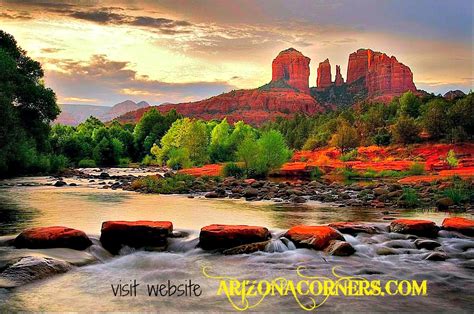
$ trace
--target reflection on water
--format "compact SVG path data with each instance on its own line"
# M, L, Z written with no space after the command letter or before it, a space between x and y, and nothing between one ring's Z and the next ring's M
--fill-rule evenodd
M176 228L198 230L202 227L211 223L261 225L273 229L286 229L297 224L322 224L340 221L353 221L382 222L385 216L431 219L439 224L448 214L443 212L431 211L412 211L392 210L387 214L386 210L370 208L346 208L330 207L317 202L309 202L305 204L295 204L264 202L247 202L243 200L219 199L206 199L202 197L191 199L181 195L152 195L119 190L107 190L96 187L83 186L58 188L50 186L41 186L35 187L16 186L1 189L0 202L0 234L4 235L17 233L26 227L37 226L60 225L81 229L91 234L99 234L102 221L111 220L171 220Z

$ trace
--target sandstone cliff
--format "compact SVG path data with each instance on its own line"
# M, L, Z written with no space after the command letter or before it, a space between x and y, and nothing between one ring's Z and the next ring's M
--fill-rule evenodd
M332 83L331 78L331 66L328 58L326 60L320 63L319 64L317 71L317 88L322 89L329 87Z

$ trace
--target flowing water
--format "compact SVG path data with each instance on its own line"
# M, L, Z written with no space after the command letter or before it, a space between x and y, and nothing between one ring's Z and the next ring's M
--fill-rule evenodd
M299 266L307 276L335 277L330 271L337 265L337 273L348 276L361 276L369 280L427 280L427 296L366 296L362 297L332 296L319 308L324 311L461 311L472 312L474 308L473 290L474 286L474 242L472 238L456 238L447 233L437 239L450 258L445 261L427 261L423 259L430 252L413 248L413 240L405 236L386 233L375 235L344 236L356 249L357 253L349 257L328 256L324 253L305 249L296 249L292 243L278 237L289 227L300 224L323 224L338 221L360 221L387 224L386 217L430 219L439 224L449 213L433 211L413 211L391 210L388 214L379 209L363 208L339 208L312 202L301 205L221 199L189 198L177 195L151 195L124 191L100 189L100 185L82 180L76 181L80 186L58 188L44 185L45 182L54 182L50 177L9 180L0 189L0 234L4 240L28 227L62 225L83 230L92 238L95 245L83 252L66 249L34 250L17 250L5 245L0 247L0 261L19 256L46 256L67 261L77 266L68 272L10 289L0 289L0 311L158 311L162 312L203 311L232 311L233 307L225 295L216 295L221 281L204 276L203 267L211 275L257 280L271 280L278 277L296 281L302 278L295 272ZM170 239L167 252L149 252L122 249L121 256L112 257L103 250L97 240L102 222L108 220L171 220L175 230L185 232L186 237ZM200 228L213 223L261 225L270 229L274 239L264 252L230 256L206 252L196 247ZM174 285L191 282L200 285L201 296L148 296L147 284L169 284ZM287 296L267 296L252 311L304 311L291 294ZM139 283L136 296L119 297L114 295L111 285L133 282ZM381 256L375 252L381 247L389 247L398 254ZM311 306L310 297L299 296L302 306ZM237 297L233 297L236 304L241 304ZM255 297L250 303L256 303ZM321 304L322 298L316 299Z

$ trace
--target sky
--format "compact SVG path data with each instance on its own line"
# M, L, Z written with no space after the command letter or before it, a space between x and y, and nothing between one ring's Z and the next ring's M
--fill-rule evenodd
M473 88L474 73L473 56L473 0L467 0L291 0L229 0L96 1L0 0L0 29L13 35L30 57L41 62L45 72L45 83L57 93L59 103L90 104L110 106L127 99L138 101L144 100L154 105L198 100L235 89L255 88L271 81L271 62L281 50L293 47L311 59L310 86L315 86L317 65L328 57L331 63L333 80L335 73L335 65L340 65L342 76L346 78L348 55L360 48L368 48L396 56L398 60L411 68L417 88L438 94L454 89L460 89L466 92Z

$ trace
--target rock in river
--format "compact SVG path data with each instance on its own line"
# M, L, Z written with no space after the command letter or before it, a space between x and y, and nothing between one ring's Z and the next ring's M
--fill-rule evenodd
M291 228L286 232L285 237L294 242L297 247L306 247L318 250L322 250L326 248L332 240L344 240L343 236L336 230L328 226L312 226L300 225Z
M329 246L324 250L327 254L337 256L347 256L351 255L355 253L355 249L353 247L350 243L343 241L335 240L330 242Z
M173 230L173 224L168 221L107 221L102 224L100 241L101 241L103 247L113 254L117 254L123 246L135 248L155 249L165 247L167 244L167 237L171 235Z
M17 248L44 249L42 248L69 248L79 250L83 250L92 245L91 241L83 231L61 226L53 226L49 227L40 227L28 229L19 234L14 240L13 245Z
M238 225L226 225L214 224L212 225L206 226L201 229L199 239L199 245L203 250L226 249L233 248L241 245L267 241L271 236L267 228L258 226Z
M333 228L334 228L343 233L346 233L351 235L355 235L359 233L364 233L373 234L377 233L377 229L373 226L355 222L335 222L337 223L332 223L328 225Z
M434 222L426 220L399 219L398 219L391 222L390 227L390 231L399 233L410 234L421 236L431 237L435 237L438 233L439 229Z
M456 231L469 236L474 236L474 220L469 219L460 217L448 217L450 218L445 218L442 223L442 228L446 230L455 231Z

